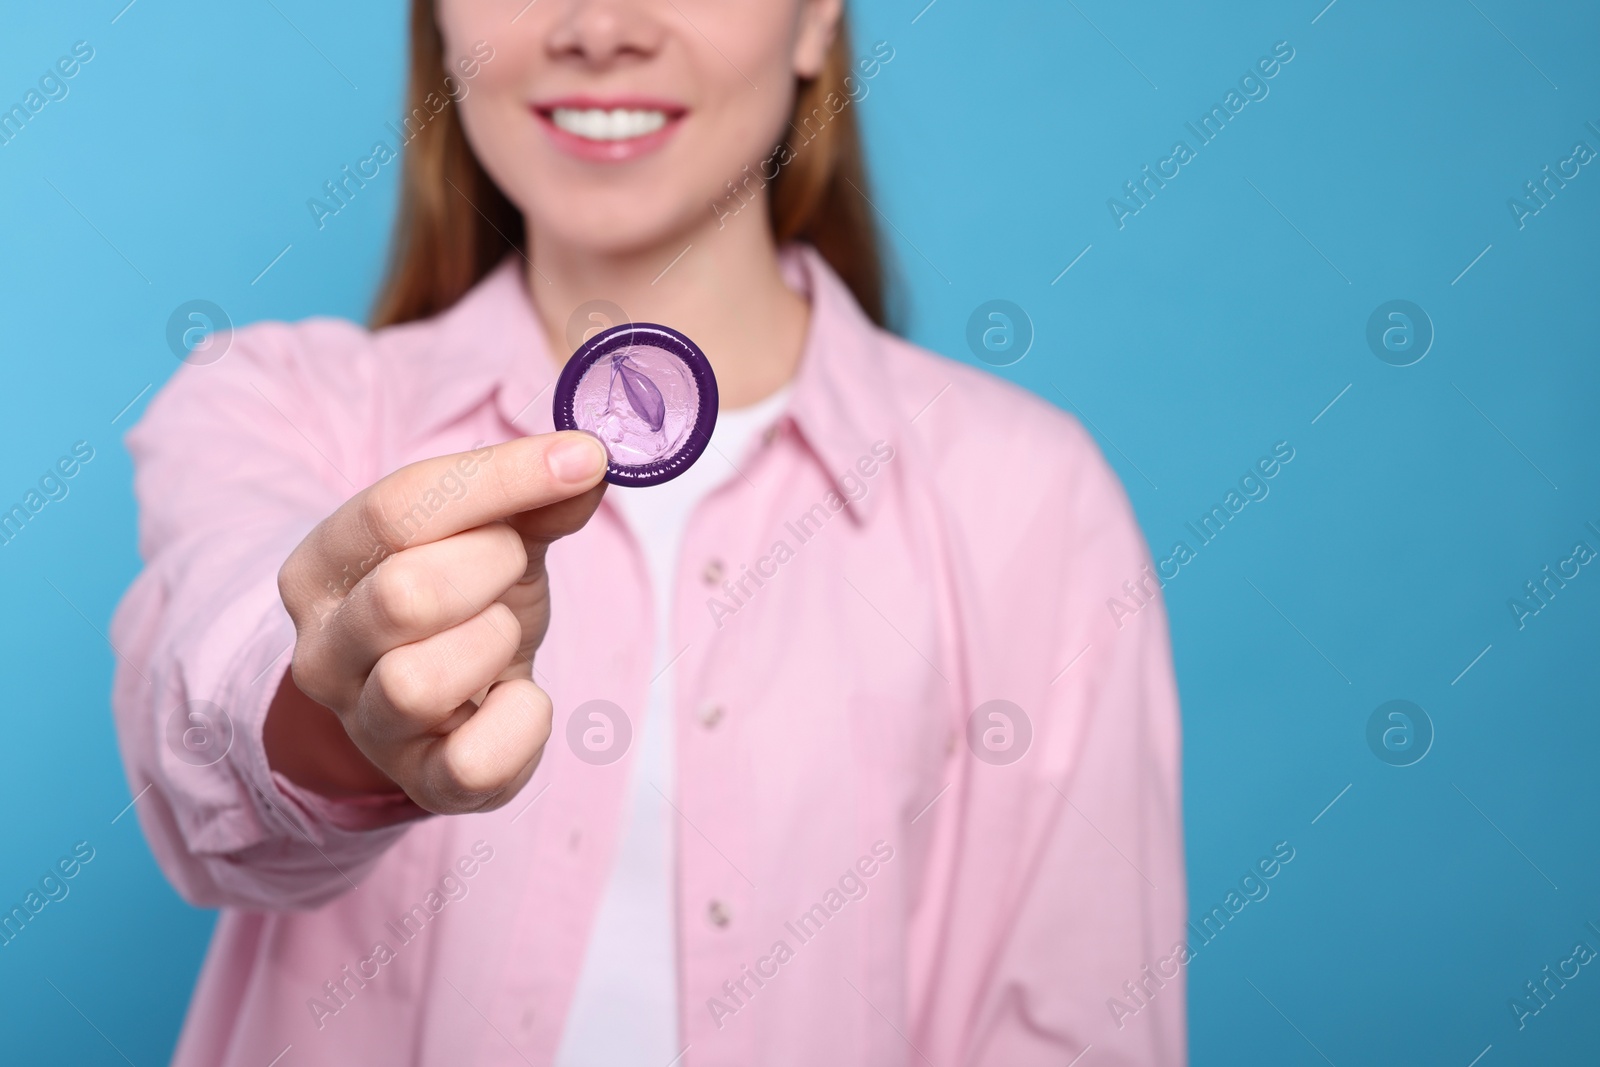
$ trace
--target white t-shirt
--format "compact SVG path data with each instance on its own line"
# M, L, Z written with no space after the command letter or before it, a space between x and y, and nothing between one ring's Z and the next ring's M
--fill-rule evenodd
M720 411L708 449L687 472L656 487L609 487L606 498L617 508L642 547L651 579L656 626L652 685L643 722L633 724L638 748L631 770L622 832L555 1061L557 1067L613 1067L620 1064L667 1065L680 1057L675 938L674 848L676 814L663 798L674 795L675 777L671 722L675 648L671 647L671 599L685 528L694 508L720 484L739 475L734 467L752 441L779 418L789 401L789 385L751 407Z

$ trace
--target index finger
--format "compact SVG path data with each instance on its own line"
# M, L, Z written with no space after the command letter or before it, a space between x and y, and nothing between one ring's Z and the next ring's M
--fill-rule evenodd
M401 549L435 541L523 512L534 510L583 494L601 482L608 461L605 449L597 437L580 431L566 431L518 438L475 450L423 460L398 469L349 499L311 531L296 554L294 585L341 597L382 560Z

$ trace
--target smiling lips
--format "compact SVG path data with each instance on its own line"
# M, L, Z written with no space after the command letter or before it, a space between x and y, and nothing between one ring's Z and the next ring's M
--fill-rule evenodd
M635 159L660 149L671 137L688 111L685 107L661 101L637 99L603 101L587 98L565 98L535 105L532 110L556 147L568 155L590 162L621 162Z

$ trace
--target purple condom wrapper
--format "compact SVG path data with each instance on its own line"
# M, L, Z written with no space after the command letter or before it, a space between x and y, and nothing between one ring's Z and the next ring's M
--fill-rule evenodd
M685 471L705 450L716 422L719 401L716 381L705 355L689 338L669 327L650 323L627 323L607 329L584 342L567 362L559 376L554 395L554 423L556 430L580 430L593 433L603 441L609 455L606 481L614 485L645 486L666 482Z

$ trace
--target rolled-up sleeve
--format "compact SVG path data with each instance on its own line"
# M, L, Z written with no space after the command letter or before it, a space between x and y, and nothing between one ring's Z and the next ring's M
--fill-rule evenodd
M328 319L293 325L262 324L233 333L220 361L181 367L125 439L133 460L143 569L122 599L112 621L111 638L119 653L112 697L121 749L138 816L159 862L182 896L198 905L280 909L312 907L347 890L422 811L401 794L335 801L299 788L270 769L261 736L266 713L289 666L296 632L276 589L282 562L314 525L375 477L367 443L374 392L360 330Z

